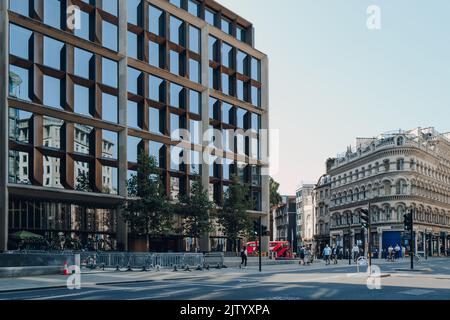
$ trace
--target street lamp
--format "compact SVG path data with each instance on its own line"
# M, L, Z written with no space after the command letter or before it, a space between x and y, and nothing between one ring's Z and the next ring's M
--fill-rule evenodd
M349 265L351 265L351 221L349 215L352 213L348 212L347 213L347 220L349 228L348 241L348 251Z

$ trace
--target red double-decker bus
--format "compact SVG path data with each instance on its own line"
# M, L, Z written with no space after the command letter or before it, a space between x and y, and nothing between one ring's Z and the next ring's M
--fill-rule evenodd
M292 256L291 248L290 247L290 243L287 241L270 241L269 244L269 249L270 253L275 253L275 257L277 258L286 257L288 258ZM249 255L254 255L258 253L258 244L257 240L252 242L248 242L247 245L247 251Z

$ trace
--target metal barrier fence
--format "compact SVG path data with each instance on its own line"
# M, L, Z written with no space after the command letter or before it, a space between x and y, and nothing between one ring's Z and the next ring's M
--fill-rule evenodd
M187 266L192 267L204 266L204 258L203 254L191 253L137 253L115 252L80 252L81 263L87 265L94 264L98 266L109 268L117 268L115 267L123 268L127 267L136 268L140 268L144 267L148 268L160 266L160 268L183 267Z

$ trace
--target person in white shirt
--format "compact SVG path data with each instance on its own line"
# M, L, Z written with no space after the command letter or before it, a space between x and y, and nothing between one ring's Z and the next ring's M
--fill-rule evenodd
M359 256L359 251L360 253L359 247L355 244L352 249L353 256L354 262L356 262Z

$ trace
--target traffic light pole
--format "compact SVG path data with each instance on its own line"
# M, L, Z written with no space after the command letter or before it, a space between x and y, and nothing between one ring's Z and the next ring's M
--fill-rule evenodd
M263 271L262 270L262 228L262 217L259 217L259 229L258 236L259 242L258 240L259 246L259 272Z

